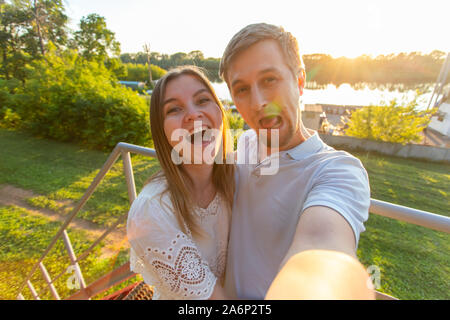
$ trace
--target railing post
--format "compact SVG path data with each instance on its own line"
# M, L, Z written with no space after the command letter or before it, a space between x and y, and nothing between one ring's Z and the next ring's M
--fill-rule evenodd
M51 279L43 263L41 262L40 261L39 266L45 280L47 283L52 294L55 298L56 300L60 300L60 297L56 289L52 283Z
M89 299L90 297L85 291L86 287L86 283L85 282L80 268L75 255L73 248L71 244L70 239L65 229L63 232L63 238L71 263L75 268L75 272L76 278L77 279L84 294L83 295L85 299Z
M28 279L27 284L27 285L31 292L35 300L41 300L33 286L31 282Z
M136 190L134 177L131 160L130 153L130 152L122 150L121 149L121 153L123 162L123 168L126 180L130 205L133 203L136 198Z
M81 209L92 194L96 189L98 185L113 165L119 156L118 146L115 147L108 158L105 163L96 176L91 184L88 188L85 193L72 211L67 218L57 233L54 237L45 251L29 273L23 283L19 288L19 293L20 293L28 280L29 280L36 270L40 262L42 262L45 257L49 252L62 234L63 230L65 230L69 224L75 216Z

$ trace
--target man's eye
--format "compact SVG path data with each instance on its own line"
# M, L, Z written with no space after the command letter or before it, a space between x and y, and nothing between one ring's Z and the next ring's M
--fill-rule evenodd
M270 84L276 81L276 78L274 77L269 77L265 79L265 82L269 84Z
M247 87L240 87L236 89L235 92L236 94L240 94L245 92L247 91Z

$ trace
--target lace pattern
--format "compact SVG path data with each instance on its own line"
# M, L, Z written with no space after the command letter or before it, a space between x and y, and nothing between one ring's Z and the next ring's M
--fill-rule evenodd
M210 268L213 273L216 277L222 281L224 280L225 269L226 263L227 247L227 243L224 241L220 241L220 242L217 247L217 255L214 260L210 263Z
M130 268L133 272L141 274L147 284L153 286L154 292L153 299L206 299L210 297L217 280L223 283L228 238L229 218L229 212L223 209L224 201L218 193L206 209L196 208L195 213L202 228L212 237L206 240L193 238L187 227L187 235L181 231L175 217L169 208L161 205L159 197L146 198L140 195L135 201L130 209L127 226L127 235L131 246L130 251Z
M194 212L200 219L200 221L202 221L206 218L211 216L215 216L217 215L219 211L220 201L221 197L220 196L218 192L207 208L195 207Z
M216 281L214 274L210 270L207 264L202 258L194 243L185 235L180 233L171 241L171 246L165 249L154 247L148 247L146 253L142 259L149 262L151 266L151 271L153 274L153 280L158 277L157 283L153 282L160 294L160 298L167 298L172 297L178 299L197 299L208 298L211 294Z

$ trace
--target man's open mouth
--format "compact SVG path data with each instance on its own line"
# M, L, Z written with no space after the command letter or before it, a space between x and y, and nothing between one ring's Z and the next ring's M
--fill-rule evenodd
M260 128L265 129L274 129L279 128L282 122L282 118L280 116L274 115L270 115L272 116L267 116L259 120L259 124Z

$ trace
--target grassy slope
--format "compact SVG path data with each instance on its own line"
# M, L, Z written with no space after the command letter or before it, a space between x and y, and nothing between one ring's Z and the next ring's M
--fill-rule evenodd
M381 291L391 294L402 299L450 299L450 235L425 228L372 214L366 224L366 232L361 235L358 251L358 255L364 266L377 265L381 272ZM369 175L371 190L371 197L377 199L394 203L442 215L449 216L450 200L450 168L449 164L444 164L392 157L378 154L360 153L353 152L363 163Z
M361 261L365 266L375 265L379 267L381 272L381 290L402 299L449 299L450 274L449 235L371 214L366 226L367 231L361 235L358 254ZM32 190L40 196L28 201L38 207L55 207L55 200L71 199L75 201L80 198L106 159L108 155L101 152L88 150L72 145L34 138L22 133L0 130L0 148L3 152L0 162L0 184L5 183ZM372 198L391 202L448 216L450 204L450 165L431 163L365 153L351 152L360 158L369 173L372 194ZM128 210L128 198L123 176L121 163L119 161L79 215L85 219L104 225L109 225ZM144 181L158 166L156 161L134 155L133 160L137 189L139 191ZM0 265L4 265L7 261L0 258ZM0 233L2 243L4 235ZM13 248L20 249L18 244Z

